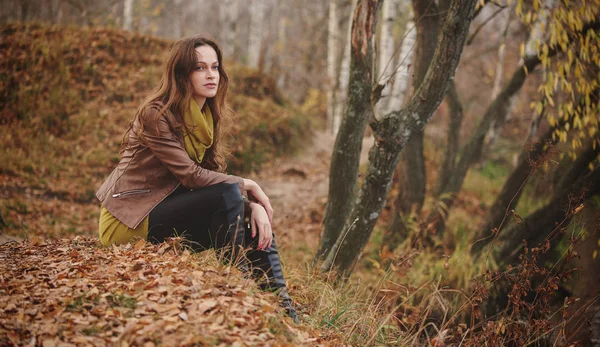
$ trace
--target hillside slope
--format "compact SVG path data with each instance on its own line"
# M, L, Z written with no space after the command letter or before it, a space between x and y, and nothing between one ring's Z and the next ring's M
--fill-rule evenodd
M22 238L37 235L47 238L81 235L95 235L98 211L94 193L118 161L118 151L121 139L139 104L159 80L172 42L110 29L59 27L36 24L11 24L0 27L0 100L3 106L0 115L0 212L6 224L0 231L4 235ZM318 117L308 118L281 97L272 78L243 67L227 63L232 81L229 96L229 103L236 113L228 137L233 156L229 160L229 173L251 172L277 156L293 154L304 143L313 123Z
M99 247L97 240L78 237L73 240L46 242L36 238L18 244L12 243L0 245L0 294L0 346L25 345L56 346L66 343L81 345L105 346L110 345L165 346L213 345L217 346L246 345L307 345L323 342L305 327L297 326L280 312L273 295L260 292L251 280L244 280L237 270L219 264L211 254L192 255L174 242L155 246L144 241L119 247Z

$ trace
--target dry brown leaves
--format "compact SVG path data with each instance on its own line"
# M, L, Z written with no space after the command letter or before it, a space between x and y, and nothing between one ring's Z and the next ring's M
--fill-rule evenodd
M301 326L295 326L281 311L274 295L258 291L254 282L243 278L240 273L213 260L213 264L207 260L209 255L196 255L182 250L174 244L152 245L143 241L122 246L102 247L93 239L78 237L73 240L43 241L36 237L20 243L8 243L0 246L0 345L25 345L46 346L90 345L153 346L218 345L238 346L253 345L316 345L326 343Z

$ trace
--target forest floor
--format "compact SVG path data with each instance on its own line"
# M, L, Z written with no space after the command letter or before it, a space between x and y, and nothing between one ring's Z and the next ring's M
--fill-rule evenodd
M117 150L124 130L143 96L157 81L169 42L112 30L9 25L0 30L9 50L0 68L15 91L0 116L0 346L119 345L125 346L228 345L441 345L430 340L438 327L448 326L456 341L463 341L466 334L460 323L471 306L460 302L473 288L473 279L497 267L471 257L472 235L499 192L510 168L508 160L489 160L470 170L448 221L448 230L438 242L444 253L415 251L408 240L396 253L382 251L383 238L398 188L394 188L349 283L335 287L328 276L312 269L311 263L319 242L328 191L330 157L336 137L325 132L308 133L321 127L325 104L318 94L301 105L291 105L280 98L273 79L232 63L231 107L237 111L232 133L234 157L230 163L230 173L251 171L243 176L256 180L270 197L275 212L273 225L289 288L303 322L296 326L281 313L274 295L258 291L255 283L216 259L212 251L192 255L176 241L156 246L143 242L102 248L97 237L99 206L93 194L118 161ZM581 303L597 300L597 281L600 264L595 256L600 235L592 235L574 265L580 268L572 285L574 295L581 297ZM428 187L434 186L443 146L443 128L433 120L429 126L425 153ZM518 208L522 217L539 207L540 202L529 198ZM365 138L360 162L365 163L373 138ZM506 321L485 321L493 336ZM436 199L426 198L424 211L438 207ZM473 335L472 346L487 335ZM382 262L390 260L396 265L386 269ZM31 52L41 60L31 65ZM447 315L455 323L443 322ZM577 225L586 226L584 218Z
M0 234L0 345L31 345L57 346L66 343L104 345L119 343L126 345L184 345L197 344L220 345L339 345L344 342L335 332L314 330L308 324L295 325L277 309L277 299L271 294L259 292L252 280L247 280L237 271L218 262L211 251L192 255L176 242L155 246L142 242L121 246L101 247L93 230L88 229L83 235L76 234L45 238L43 229L24 240L15 235ZM269 195L275 211L274 227L284 265L292 273L308 265L317 247L328 187L328 168L335 136L319 131L301 153L293 157L280 158L266 165L263 170L249 176L257 181ZM310 303L294 296L294 278L292 274L290 288L303 320L309 319ZM71 205L72 216L64 216L65 220L75 219L81 210ZM62 203L54 198L46 200L54 206ZM366 139L363 160L370 145ZM36 197L37 203L43 204L44 198ZM91 208L84 203L84 210Z

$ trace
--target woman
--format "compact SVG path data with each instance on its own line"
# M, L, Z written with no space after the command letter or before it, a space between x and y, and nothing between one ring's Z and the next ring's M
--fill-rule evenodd
M251 272L264 289L277 291L288 315L297 320L284 280L277 250L271 228L273 210L267 196L254 181L222 173L225 169L225 149L221 142L223 124L231 114L225 106L225 99L228 87L228 77L223 67L221 50L216 42L203 36L179 40L173 47L159 87L143 102L124 136L119 163L96 194L102 205L99 225L100 239L104 245L125 243L137 238L143 238L154 243L163 242L167 237L180 236L195 250L215 248L217 252L235 260L240 268ZM250 228L249 232L243 219L245 210L250 216ZM243 258L238 255L241 247L252 247ZM242 196L243 191L253 200L249 201Z

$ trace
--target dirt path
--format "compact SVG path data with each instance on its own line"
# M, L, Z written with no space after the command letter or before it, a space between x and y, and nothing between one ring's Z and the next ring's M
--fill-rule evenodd
M317 247L327 200L330 162L335 136L325 132L319 132L314 135L311 145L297 156L278 159L268 165L259 173L251 176L265 191L272 203L275 213L273 225L284 257L302 261L310 259ZM368 151L373 143L373 138L365 138L361 155L361 163L366 163Z

